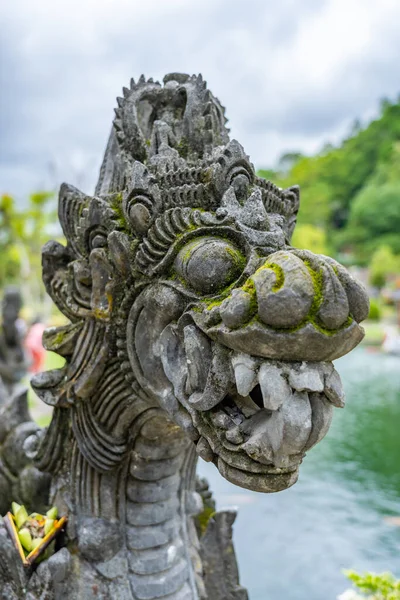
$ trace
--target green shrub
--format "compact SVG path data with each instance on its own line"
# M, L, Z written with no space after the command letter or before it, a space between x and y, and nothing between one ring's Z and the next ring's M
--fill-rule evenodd
M370 308L368 318L371 320L376 321L380 320L381 316L381 311L380 304L378 300L372 298L371 300L370 298Z
M390 573L375 574L373 573L365 573L364 575L360 575L352 571L345 571L346 575L361 592L368 598L376 600L400 600L400 580L396 580L394 576Z

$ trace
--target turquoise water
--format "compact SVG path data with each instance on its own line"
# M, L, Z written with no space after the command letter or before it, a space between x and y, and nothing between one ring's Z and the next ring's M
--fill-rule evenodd
M363 348L335 362L343 381L348 403L344 410L336 409L331 430L323 441L309 453L301 467L299 481L293 488L277 494L264 495L240 489L223 480L214 467L201 461L200 473L208 478L219 508L237 506L239 511L234 534L242 582L249 590L250 600L335 600L338 594L350 586L341 571L346 568L379 572L390 570L400 577L400 527L390 522L390 517L400 517L400 358L371 352Z

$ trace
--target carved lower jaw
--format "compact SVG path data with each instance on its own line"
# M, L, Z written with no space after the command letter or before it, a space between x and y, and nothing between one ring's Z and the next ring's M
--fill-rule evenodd
M234 467L225 462L220 456L217 463L218 469L223 477L231 483L250 490L265 493L270 493L282 491L294 485L298 478L298 468L294 468L290 470L280 469L276 469L274 474L271 472L262 474L252 473Z
M223 477L232 483L246 489L266 493L271 493L281 491L290 487L298 480L298 468L302 461L302 456L298 456L290 465L279 467L270 462L262 462L252 459L243 449L244 444L236 445L235 450L229 449L220 440L221 435L216 433L211 424L204 421L198 420L198 430L202 434L197 445L197 453L208 462L214 462Z
M197 453L206 460L214 462L223 476L232 483L248 489L263 492L278 492L294 484L298 477L298 470L306 451L320 441L328 431L332 419L333 405L343 406L343 394L338 376L331 363L317 363L274 361L234 352L229 355L225 368L228 375L226 388L205 389L203 393L196 392L189 397L189 404L204 408L192 411L193 421L201 437L197 445Z

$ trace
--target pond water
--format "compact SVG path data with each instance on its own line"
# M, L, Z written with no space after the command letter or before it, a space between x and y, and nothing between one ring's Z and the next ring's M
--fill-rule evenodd
M362 348L335 362L346 391L347 405L344 410L336 409L332 426L326 438L307 455L301 468L299 481L293 488L277 494L264 495L237 488L223 479L213 466L202 461L199 466L200 474L207 477L214 492L218 508L237 506L239 510L234 535L242 582L248 589L250 600L335 600L338 594L349 586L342 569L370 570L377 572L392 571L400 578L400 528L392 517L400 517L400 358L381 354Z

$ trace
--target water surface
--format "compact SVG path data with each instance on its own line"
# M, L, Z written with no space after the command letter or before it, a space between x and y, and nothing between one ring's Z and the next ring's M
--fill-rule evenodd
M200 461L199 472L208 478L220 508L236 505L239 509L234 535L242 582L249 590L250 600L334 600L348 585L341 571L345 568L380 572L390 570L400 577L400 527L390 523L390 517L400 516L400 358L371 352L363 348L335 362L346 391L347 405L344 410L336 409L332 426L326 438L307 455L301 468L299 481L294 487L281 493L265 495L240 489L225 481L213 466Z

